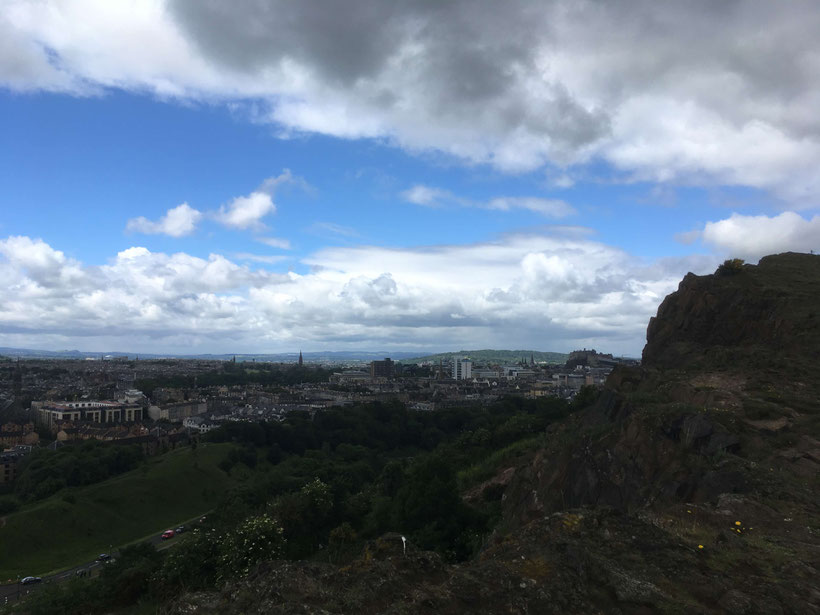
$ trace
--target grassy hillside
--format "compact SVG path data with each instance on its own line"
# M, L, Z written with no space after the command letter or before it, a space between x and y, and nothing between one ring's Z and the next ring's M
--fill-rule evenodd
M26 575L38 575L91 560L99 553L160 531L211 508L230 479L217 466L231 448L232 444L206 444L193 451L187 447L152 458L142 467L104 482L68 492L64 491L7 516L0 530L0 582Z

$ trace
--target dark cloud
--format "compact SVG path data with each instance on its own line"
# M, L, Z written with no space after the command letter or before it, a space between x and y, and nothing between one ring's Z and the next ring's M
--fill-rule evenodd
M693 0L686 2L572 0L495 2L490 0L410 1L351 0L343 3L275 0L167 0L166 4L142 3L128 7L106 2L103 10L90 11L82 4L19 3L0 18L0 84L18 90L44 89L77 92L77 83L86 88L114 87L190 99L225 100L257 109L253 120L276 123L284 134L319 133L346 138L378 138L413 152L437 150L470 162L487 163L506 171L575 166L594 160L608 161L622 179L672 183L744 185L769 190L791 206L814 207L820 183L816 169L820 160L820 36L820 9L815 1Z

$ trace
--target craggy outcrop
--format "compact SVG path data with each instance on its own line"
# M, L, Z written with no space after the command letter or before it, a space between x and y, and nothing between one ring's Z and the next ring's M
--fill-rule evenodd
M757 266L748 265L705 276L687 275L676 290L661 303L656 316L650 319L643 356L643 366L662 368L709 367L735 361L746 362L752 359L770 360L774 357L796 360L818 360L820 356L820 255L787 253L762 258Z

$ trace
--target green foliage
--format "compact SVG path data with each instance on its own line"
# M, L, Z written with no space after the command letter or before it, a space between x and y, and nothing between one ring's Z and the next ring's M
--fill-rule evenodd
M19 474L15 482L15 492L23 501L36 501L47 497L66 487L75 487L94 484L136 468L142 461L144 456L141 448L137 445L114 445L93 440L89 440L80 444L65 446L55 451L44 449L37 449L27 456L21 465Z
M45 587L28 598L25 603L26 612L32 615L81 615L102 613L135 604L140 598L148 593L150 580L153 573L160 564L161 556L150 543L141 543L133 546L123 548L115 560L103 567L98 579L76 579L68 583L51 585Z
M167 592L158 589L159 593L175 594L177 588L181 588L186 591L191 590L202 590L213 586L217 582L220 551L220 536L217 530L213 528L200 529L196 528L189 533L182 545L176 548L169 549L160 569L154 576L154 584L159 588L168 588Z
M334 503L330 486L317 478L303 486L299 491L279 496L270 506L271 513L283 526L284 536L288 543L287 556L296 558L307 556L318 548L318 546L327 542L326 537L334 522Z
M285 386L306 383L327 382L333 371L319 367L275 364L247 363L235 363L227 362L219 369L193 376L181 375L161 376L140 379L135 382L135 387L151 396L155 388L194 388L195 383L198 387L225 386L241 386L249 384L261 384L265 386Z
M70 492L76 503L69 503L59 494L38 502L21 506L19 510L6 516L6 522L0 529L0 579L8 579L23 570L39 576L55 569L91 560L100 552L109 551L109 546L125 544L160 531L213 508L230 482L229 478L216 467L234 445L226 444L209 444L199 448L196 468L192 463L189 449L183 448L150 459L138 469L97 484L76 488Z
M593 386L584 385L578 392L573 399L572 404L572 410L580 410L588 407L594 404L600 395L600 390Z
M458 479L462 489L467 489L491 478L497 472L499 468L519 457L535 450L543 443L543 435L540 435L517 441L501 449L495 451L474 464L458 473Z
M501 489L487 490L477 509L465 503L458 487L493 475L505 463L538 447L545 427L595 398L593 392L583 392L575 404L552 398L527 399L511 397L485 408L456 408L429 413L413 412L400 403L373 403L315 413L293 413L280 423L231 423L206 435L197 451L196 468L187 449L184 460L192 470L207 467L217 473L219 485L230 485L208 518L212 529L197 528L167 554L152 583L161 598L191 590L206 590L233 577L245 575L260 561L279 557L314 558L323 548L322 558L337 562L354 556L363 541L391 531L401 532L419 547L439 551L448 561L469 558L482 543L500 512ZM74 506L60 499L61 513L75 509L83 510L85 498L79 489ZM210 475L191 485L204 492L214 482ZM222 447L222 458L209 455L215 447ZM128 587L141 588L138 574ZM222 459L230 476L216 468Z
M467 537L471 532L486 530L480 516L466 505L461 498L457 487L454 469L446 459L438 455L429 455L421 458L409 468L405 482L390 503L390 522L393 529L408 534L413 542L426 549L439 550L450 559L461 560L472 554Z
M263 560L275 559L281 557L285 541L282 526L272 517L266 514L262 514L247 519L221 541L219 547L219 578L229 578L246 575L255 564Z
M735 258L733 259L728 259L721 264L716 271L717 274L722 275L735 275L743 271L744 259Z

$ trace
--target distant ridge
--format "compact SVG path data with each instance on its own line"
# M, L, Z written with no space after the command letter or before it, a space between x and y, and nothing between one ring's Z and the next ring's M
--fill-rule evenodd
M170 359L190 359L223 361L230 360L236 357L236 361L294 362L298 361L299 351L284 353L257 353L187 354L169 354L134 352L61 350L57 351L4 347L0 347L0 355L10 358L73 359L81 360L88 358L98 359L102 357L111 358ZM367 351L322 351L302 353L305 361L315 363L323 362L368 361L390 357L398 360L418 355L418 351L411 352Z
M567 360L569 354L556 352L528 350L505 350L483 349L481 350L461 350L457 352L448 352L408 358L404 362L435 362L463 357L469 358L475 362L486 363L516 363L522 360L529 362L532 358L537 362L557 364L564 364Z
M568 357L568 353L530 350L507 350L484 349L480 350L463 350L424 355L417 351L328 351L302 352L305 362L314 363L336 363L348 361L370 361L388 358L405 363L446 360L456 357L470 357L474 362L491 363L516 363L522 360L551 363L565 363ZM45 350L5 347L0 347L0 355L13 359L18 357L29 359L71 359L82 360L88 358L98 359L102 357L110 358L171 359L188 359L226 361L236 358L239 362L249 361L272 362L298 362L299 352L259 354L237 353L207 354L170 354L114 351Z

